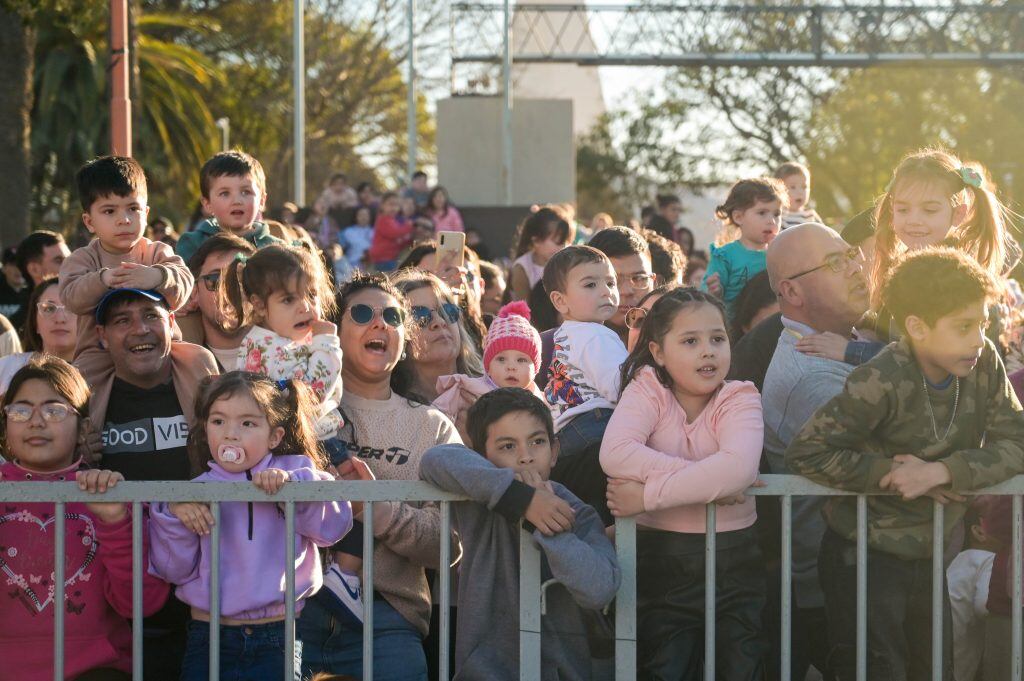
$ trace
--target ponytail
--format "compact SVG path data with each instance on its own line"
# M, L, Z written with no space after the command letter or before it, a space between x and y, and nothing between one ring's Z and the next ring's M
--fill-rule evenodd
M324 470L329 462L317 442L314 424L318 417L318 404L312 391L305 383L295 378L277 382L278 388L285 399L285 405L287 416L281 426L285 431L285 435L275 451L281 453L302 453L313 459L318 469Z
M244 278L248 257L240 252L229 264L220 280L218 300L218 306L229 329L235 330L253 323L254 310L246 292Z

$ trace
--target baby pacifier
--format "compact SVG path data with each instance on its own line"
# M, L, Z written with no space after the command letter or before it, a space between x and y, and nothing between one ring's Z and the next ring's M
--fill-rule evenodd
M241 447L233 445L223 444L219 448L217 454L218 459L223 463L240 464L245 460L245 450Z

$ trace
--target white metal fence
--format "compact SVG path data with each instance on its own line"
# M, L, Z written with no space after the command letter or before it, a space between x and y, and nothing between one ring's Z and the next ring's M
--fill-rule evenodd
M142 503L190 501L210 503L214 523L211 533L210 680L219 678L219 504L226 502L270 501L284 504L287 537L294 536L295 503L331 499L365 502L364 525L364 593L373 593L373 503L380 501L430 501L439 503L443 538L449 535L451 526L450 503L462 499L421 482L389 481L356 482L342 481L287 485L274 496L266 495L248 483L123 482L102 496L85 493L73 483L27 482L0 482L0 503L55 503L54 604L65 602L65 504L72 502L118 501L132 504L133 527L133 679L143 680L142 578L146 567L142 563ZM765 486L748 490L751 495L781 497L781 679L789 679L791 658L792 496L855 495L816 484L800 476L764 475ZM636 678L636 523L631 519L616 520L616 550L622 573L615 609L615 681L631 681ZM537 681L541 678L541 579L539 551L526 531L520 534L520 680ZM1013 495L1012 681L1022 681L1021 609L1022 553L1021 539L1024 475L991 488L971 493ZM867 681L867 635L867 495L857 494L857 681ZM932 591L932 674L935 681L942 681L943 611L943 507L936 501L934 508ZM715 680L715 504L707 506L705 617L705 681ZM449 678L450 580L440 579L440 678ZM373 679L373 601L364 600L363 679ZM64 680L64 607L54 607L54 680ZM286 651L295 647L295 568L286 571ZM439 564L451 565L451 543L441 540ZM284 655L284 678L293 678L294 656ZM286 564L294 566L295 542L285 541Z

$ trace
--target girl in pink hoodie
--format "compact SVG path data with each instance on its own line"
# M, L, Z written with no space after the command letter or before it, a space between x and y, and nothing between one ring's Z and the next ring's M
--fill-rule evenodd
M763 441L761 398L752 383L725 380L730 364L730 349L724 307L717 298L690 287L667 291L648 311L637 343L622 366L622 394L608 425L599 458L609 479L607 499L614 516L638 516L638 656L647 678L698 678L703 656L706 506L716 502L716 537L717 679L742 680L763 678L767 644L762 634L761 613L767 593L755 524L755 502L742 494L756 480Z
M284 660L285 570L295 569L296 615L305 600L321 587L323 579L318 547L330 547L350 530L353 519L348 501L298 502L295 506L295 565L285 564L285 516L278 503L221 503L220 526L220 678L280 678ZM277 383L259 374L235 371L206 380L197 399L196 420L189 438L189 454L196 471L209 468L194 481L249 481L263 492L274 494L289 482L332 480L313 435L314 399L309 388L296 379ZM209 679L208 664L212 516L207 506L197 503L160 503L153 506L151 571L177 586L176 596L192 610L181 679ZM301 642L296 639L295 658L296 681L301 670Z
M4 590L0 598L0 678L30 681L53 679L54 610L59 607L64 611L64 677L74 679L90 671L97 678L127 678L131 665L131 632L128 620L132 615L132 522L145 522L145 518L132 519L130 508L125 504L96 502L65 504L65 590L63 603L55 604L54 561L54 504L5 502L0 511L0 573ZM80 489L102 494L123 479L118 472L85 469L77 450L88 434L88 387L79 372L65 361L47 354L33 359L14 375L2 403L3 417L0 421L0 441L6 461L0 467L0 478L6 482L77 482ZM151 615L162 607L169 593L168 585L154 577L143 575L143 616ZM148 550L143 544L143 561Z

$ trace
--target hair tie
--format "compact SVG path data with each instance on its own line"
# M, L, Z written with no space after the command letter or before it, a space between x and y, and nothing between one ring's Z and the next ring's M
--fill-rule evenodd
M958 171L959 176L965 186L970 186L976 189L982 189L983 180L982 175L977 170L963 165Z
M274 382L279 391L283 393L288 397L289 391L289 381L286 379L280 379Z
M234 259L244 265L248 261L248 256L241 252L235 253Z

